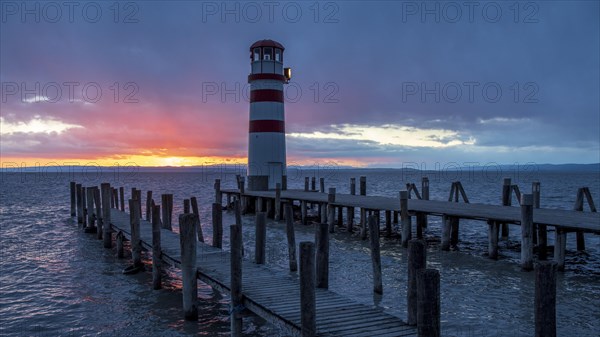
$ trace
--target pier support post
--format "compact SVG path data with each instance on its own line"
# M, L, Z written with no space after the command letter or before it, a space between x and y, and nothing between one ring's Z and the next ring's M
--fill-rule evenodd
M153 243L152 252L152 277L153 289L157 290L162 288L161 271L162 265L161 256L162 258L161 238L160 215L160 205L152 206L152 245Z
M316 191L316 177L314 176L312 177L311 178L311 191Z
M456 217L452 217L450 218L451 236L450 243L451 247L457 248L457 247L459 240L459 230L460 218Z
M315 248L313 242L300 242L300 292L301 296L300 307L299 309L301 314L301 337L314 337L316 334L316 307L315 284Z
M408 191L404 190L400 192L400 201L401 215L402 231L401 244L404 248L408 247L408 242L411 238L412 235L411 230L412 232L411 218L408 211Z
M354 218L354 211L355 213L354 207L347 207L347 230L350 234L351 233L353 232Z
M547 260L547 225L538 224L540 225L535 225L537 228L538 257L539 260ZM532 184L533 204L534 208L540 208L540 197L541 191L540 182L533 182ZM533 235L536 235L535 231Z
M309 177L305 177L304 184L304 191L307 192L309 191Z
M297 266L295 237L294 224L292 212L293 210L291 204L286 204L284 210L285 210L286 228L286 233L288 245L289 267L291 272L297 271L298 266ZM306 210L306 202L303 200L304 210Z
M173 201L173 194L163 194L161 195L162 207L162 228L170 230L172 230L172 223Z
M417 325L417 294L418 290L417 281L417 272L426 268L426 244L423 240L413 239L409 241L408 248L408 257L407 272L408 276L407 285L407 323L410 325Z
M423 269L417 272L417 322L418 336L423 337L438 337L441 335L440 324L440 272L434 269Z
M362 207L360 209L360 235L362 240L365 240L367 237L367 224L366 209Z
M281 220L281 185L280 183L276 183L275 197L274 214L274 221L278 221Z
M265 264L265 257L266 235L266 214L263 212L257 212L255 218L255 264Z
M566 244L567 234L565 230L559 227L555 227L555 233L554 256L554 260L557 264L557 271L564 271L565 267Z
M536 265L535 292L535 302L534 306L535 324L535 337L556 337L556 272L557 266L555 262L541 262Z
M183 213L191 213L190 208L190 199L184 199L183 202Z
M365 196L367 192L366 180L366 176L361 176L359 179L359 189L360 195Z
M115 192L114 188L111 187L109 193L110 199L110 208L114 208L116 207L115 200Z
M124 191L124 187L119 187L120 201L120 207L121 211L125 212L125 204Z
M124 235L122 231L119 231L116 236L116 240L117 256L118 259L122 259L124 256Z
M101 186L102 198L103 220L102 236L103 240L103 246L106 248L112 248L111 225L111 212L110 203L112 191L109 183L102 183Z
M76 212L76 182L70 182L70 213L71 217L75 217L77 213Z
M153 209L152 208L152 191L148 190L150 191L147 191L146 205L146 221L152 222Z
M197 320L198 318L197 297L198 299L197 288L196 243L195 234L196 215L187 213L180 216L180 238L181 260L183 307L184 316L185 320Z
M87 225L88 231L92 231L90 230L95 227L94 220L94 193L95 189L92 187L87 187L86 190L87 212Z
M85 228L87 224L87 214L89 213L89 209L88 211L87 207L86 192L87 188L82 186L81 188L82 202L83 207L82 216L83 219L82 226Z
M488 220L488 237L489 241L488 248L488 258L496 260L498 257L498 243L499 229L498 222L494 220Z
M373 272L373 291L378 294L382 294L383 292L382 280L381 267L380 246L379 235L379 228L376 220L374 216L370 216L368 221L369 225L370 246L371 250L371 256Z
M304 225L308 224L307 223L307 203L305 200L301 200L301 223Z
M102 231L102 209L101 198L100 189L96 186L94 186L93 191L93 195L94 203L96 207L95 211L96 219L96 232L101 231ZM93 233L94 232L94 228L89 230Z
M511 179L509 178L505 178L503 182L502 193L502 205L505 206L511 206ZM501 229L502 233L502 240L508 240L509 232L509 227L508 223L502 223Z
M83 208L84 208L83 204L83 200L82 185L80 184L76 184L76 198L77 218L77 223L79 224L83 224Z
M391 211L387 210L385 212L386 231L386 237L391 237L392 233L392 224L391 219L392 219L391 215Z
M350 193L351 195L355 195L356 193L356 178L350 178Z
M577 194L575 203L574 207L574 211L583 211L584 193L585 188L579 188ZM585 251L585 241L584 232L582 231L576 231L576 236L577 250L580 251Z
M325 193L325 189L324 178L319 178L320 189L320 193Z
M530 194L522 194L521 197L521 234L522 239L521 246L521 266L523 270L528 271L533 270L533 242L532 238L533 224L533 196Z
M133 265L134 269L136 267L142 266L141 257L141 253L142 247L141 247L140 224L140 219L141 215L139 211L138 203L141 202L137 199L129 199L130 219L131 245Z
M343 206L338 206L337 209L337 226L343 226Z
M230 225L231 248L230 279L231 289L230 293L231 299L231 314L230 318L231 322L231 337L242 337L242 317L241 313L243 306L242 281L242 227L238 225ZM265 221L265 214L261 212L257 214L257 220L259 215Z
M442 228L441 245L441 249L444 251L449 251L450 249L451 224L451 217L443 214L442 219Z
M335 207L333 204L335 201L336 192L336 188L329 188L327 208L327 222L329 227L329 231L330 233L334 233L335 229L334 221L335 217Z
M219 179L215 179L214 187L215 193L215 202L221 204L222 204L222 199L221 184L221 180Z
M218 248L222 248L222 209L221 205L217 203L213 203L212 208L212 215L213 237L212 246ZM234 202L238 205L240 204L239 200Z
M192 212L197 216L198 220L197 225L196 223L197 237L199 242L204 242L203 231L201 226L200 217L197 200L196 197L191 197L190 201L191 203Z
M326 204L319 203L320 223L327 223L327 209Z
M328 288L329 260L329 238L328 225L325 223L321 223L316 226L316 244L317 248L316 255L316 284L317 288Z

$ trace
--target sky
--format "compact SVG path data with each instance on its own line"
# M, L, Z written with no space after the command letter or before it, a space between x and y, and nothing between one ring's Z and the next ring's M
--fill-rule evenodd
M292 69L292 79L285 90L287 165L349 165L361 167L410 167L432 168L436 165L483 166L489 164L600 163L600 6L598 1L463 2L441 1L245 2L225 1L62 2L0 1L0 81L2 85L0 144L2 167L80 164L111 165L131 163L142 166L175 166L246 163L249 109L247 76L250 72L249 45L260 39L274 39L285 46L284 64Z

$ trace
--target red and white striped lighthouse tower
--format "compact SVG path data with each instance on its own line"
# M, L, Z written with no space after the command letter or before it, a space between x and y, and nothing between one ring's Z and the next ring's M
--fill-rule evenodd
M279 43L272 40L260 40L250 46L251 74L247 77L250 84L250 109L248 163L248 190L263 190L274 189L277 183L281 183L282 188L286 189L286 158L284 104L284 98L283 85L287 83L291 76L291 69L283 67L283 57L284 47Z

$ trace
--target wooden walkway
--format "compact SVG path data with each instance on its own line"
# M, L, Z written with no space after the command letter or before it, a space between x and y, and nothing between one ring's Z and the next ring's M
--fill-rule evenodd
M300 336L300 288L297 274L282 270L275 270L243 260L243 284L244 306L267 321L285 329L292 335ZM417 336L416 327L407 325L397 317L384 312L379 308L357 303L333 292L316 288L316 305L317 331L319 336L383 336ZM198 243L197 254L198 279L223 292L228 293L230 289L230 253L203 243ZM179 235L163 228L161 234L161 243L164 260L179 268L181 261ZM130 214L111 208L111 221L115 230L121 230L130 238ZM152 235L152 226L148 221L140 220L140 227L142 245L151 251ZM311 194L317 197L317 192Z
M520 224L521 218L521 211L519 207L504 206L472 203L466 203L413 199L408 199L408 209L410 213L422 213L441 216L445 215L459 218L481 220L485 221L490 220L516 224ZM600 234L600 213L592 212L581 212L566 210L540 208L533 211L533 222L537 224L548 225L562 228L569 231L579 231ZM363 208L369 210L400 211L400 202L399 198L375 196L367 196L344 194L335 194L334 206ZM313 191L293 190L281 191L281 199L291 201L297 200L324 204L328 204L328 194ZM245 191L244 196L275 199L275 191ZM225 194L239 195L239 190L228 189L220 191Z

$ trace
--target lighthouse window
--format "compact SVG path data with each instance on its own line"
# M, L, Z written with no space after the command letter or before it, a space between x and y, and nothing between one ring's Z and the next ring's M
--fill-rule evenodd
M272 57L273 49L270 47L267 47L263 48L263 60L271 60L274 58Z
M253 61L260 61L260 48L254 48L253 55Z
M283 62L282 61L281 49L275 49L275 61L279 62Z

